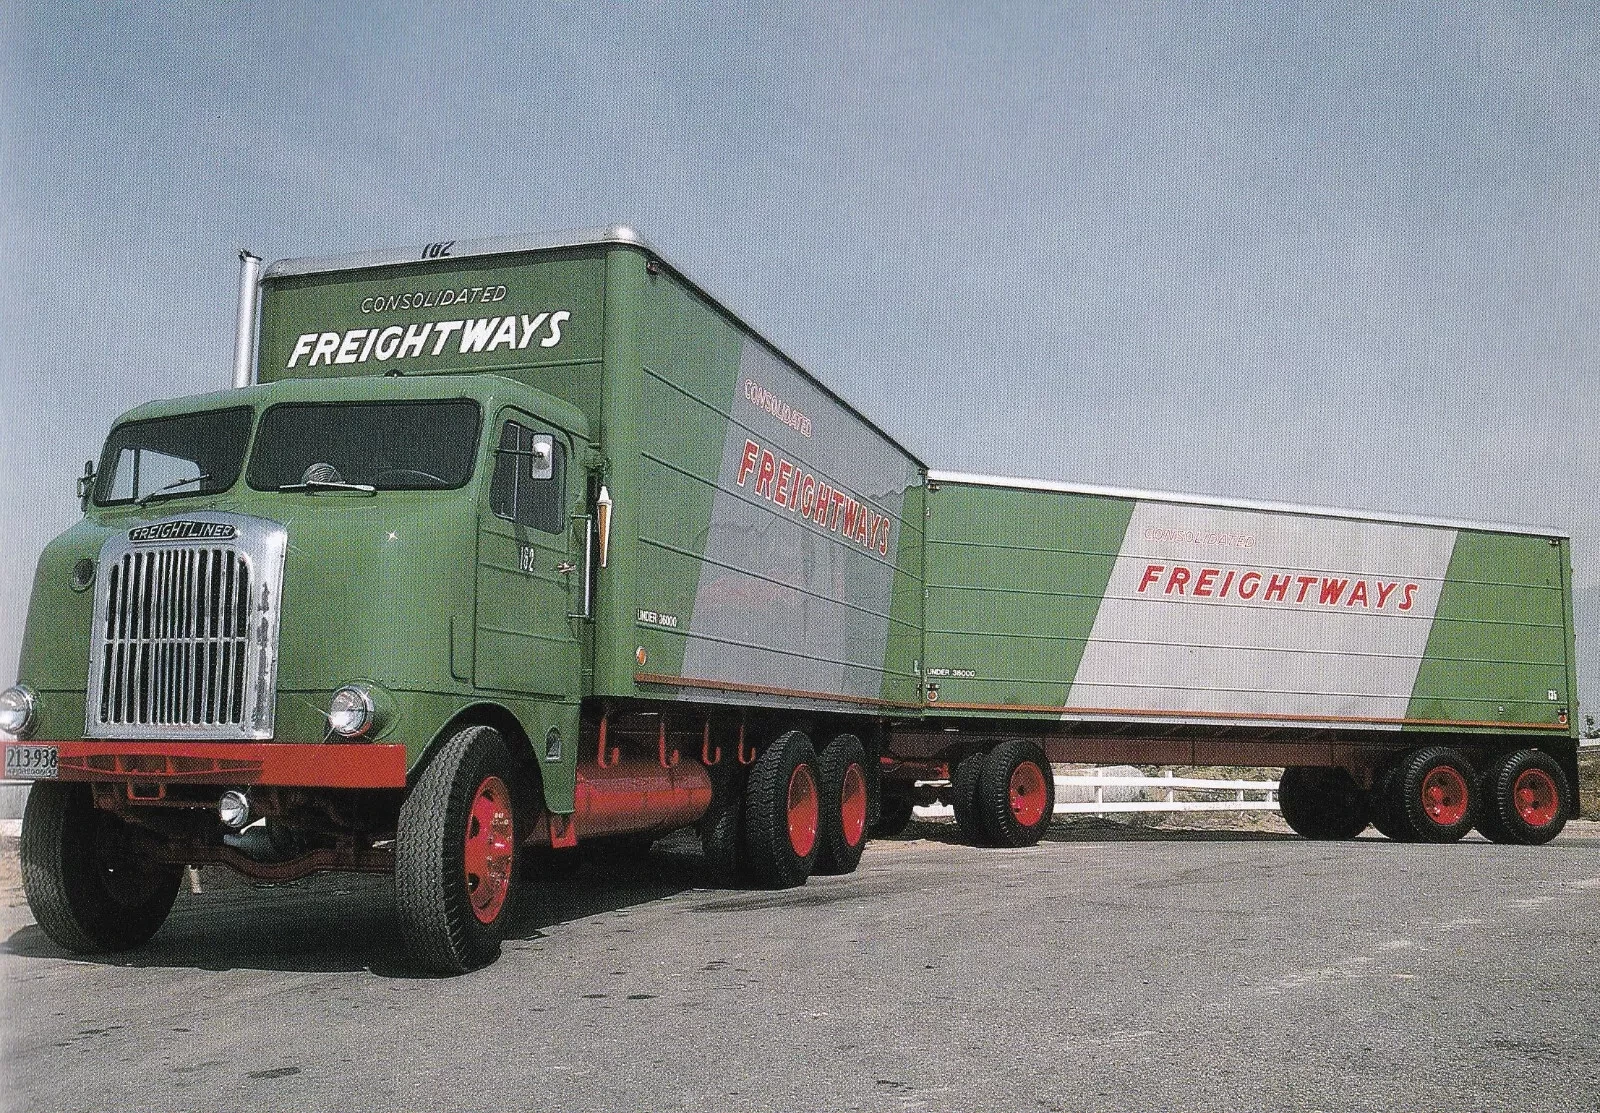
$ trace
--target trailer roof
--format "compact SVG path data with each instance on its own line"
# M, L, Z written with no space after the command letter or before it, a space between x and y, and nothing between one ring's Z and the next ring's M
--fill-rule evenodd
M859 420L925 473L928 465L902 443L772 342L724 299L712 293L627 224L615 224L600 228L564 231L548 234L519 234L466 241L450 241L448 255L424 258L422 245L378 250L336 256L299 258L276 261L265 268L261 280L409 264L446 263L455 259L607 245L633 246L656 260L734 321L740 327L823 391L832 401Z
M1074 494L1281 513L1289 513L1332 518L1569 539L1570 532L1548 527L1397 515L1372 511L1311 506L1294 504L1065 483L1044 480L936 470L929 470L929 483L951 483L1057 492Z

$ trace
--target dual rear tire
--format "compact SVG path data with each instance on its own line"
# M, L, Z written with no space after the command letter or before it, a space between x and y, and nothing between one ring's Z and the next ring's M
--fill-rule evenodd
M849 874L857 868L868 839L871 785L863 743L853 734L840 734L829 742L819 755L803 731L787 731L766 747L752 766L741 794L736 784L724 784L699 827L707 862L716 870L766 888L785 888L803 884L811 874Z
M1013 739L967 755L952 770L952 808L964 840L975 846L1023 848L1037 843L1049 827L1054 810L1054 776L1043 750L1033 741Z

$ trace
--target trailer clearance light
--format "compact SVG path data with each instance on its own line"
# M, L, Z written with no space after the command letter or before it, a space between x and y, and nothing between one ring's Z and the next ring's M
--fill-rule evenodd
M376 718L376 705L371 695L364 687L349 685L337 690L332 697L328 714L329 730L342 737L352 738L364 735L373 728Z
M33 692L24 685L16 685L0 694L0 730L19 737L25 737L34 725L36 714L36 698Z

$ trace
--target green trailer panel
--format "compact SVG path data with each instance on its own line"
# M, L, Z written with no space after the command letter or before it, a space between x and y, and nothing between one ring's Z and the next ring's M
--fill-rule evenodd
M1573 657L1564 540L1558 536L1380 516L1097 490L936 473L930 475L927 614L928 700L947 715L1198 726L1526 733L1535 737L1572 735Z

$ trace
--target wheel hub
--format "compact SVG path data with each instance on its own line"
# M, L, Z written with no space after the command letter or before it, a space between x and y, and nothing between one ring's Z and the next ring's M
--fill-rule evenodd
M498 917L509 892L514 855L514 832L509 790L504 781L493 775L484 778L476 793L467 820L464 843L464 863L465 879L473 914L481 923L490 924Z

